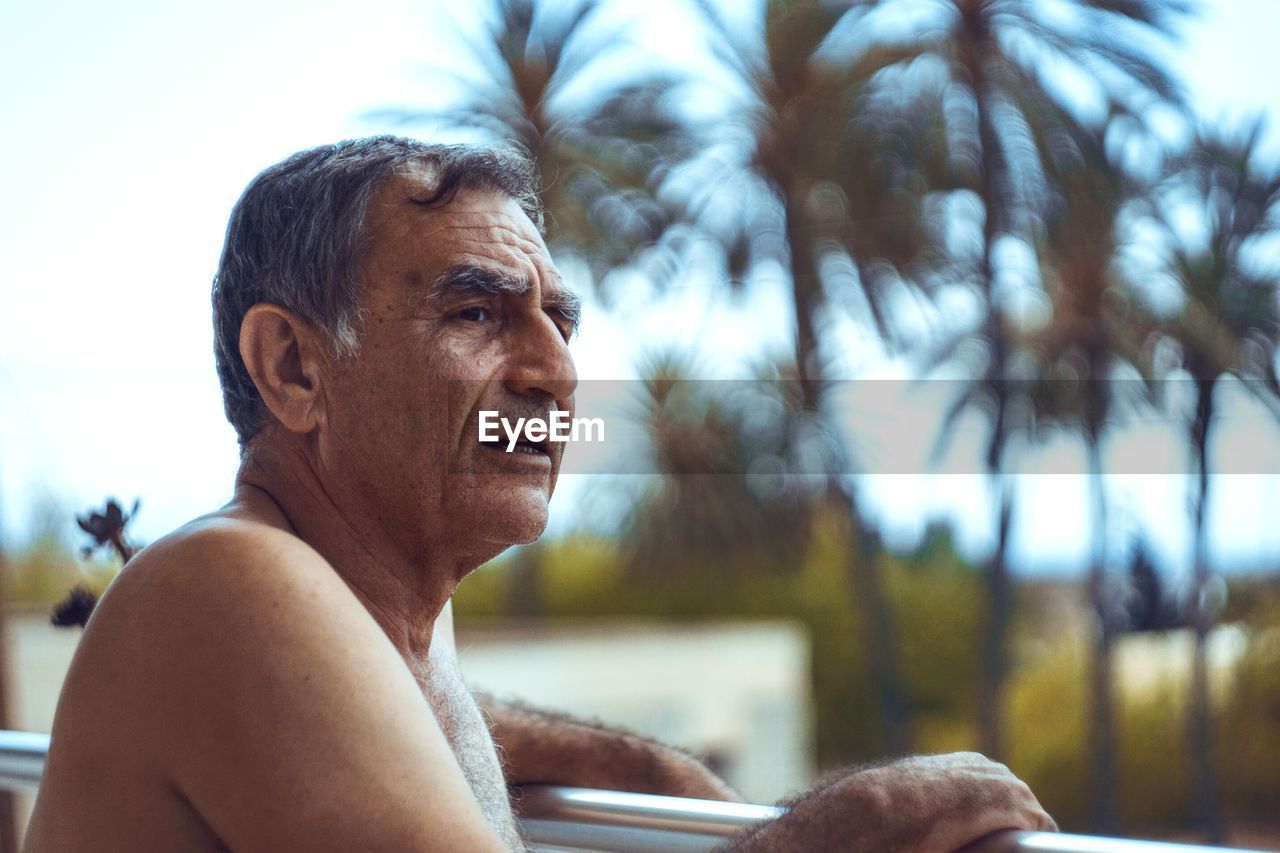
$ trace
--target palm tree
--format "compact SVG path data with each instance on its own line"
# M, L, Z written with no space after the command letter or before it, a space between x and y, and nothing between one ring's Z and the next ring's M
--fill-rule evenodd
M1021 342L1035 362L1029 398L1037 429L1064 428L1081 435L1086 447L1093 505L1093 541L1088 587L1097 619L1092 670L1091 754L1093 758L1093 830L1101 833L1112 832L1115 752L1110 646L1127 619L1106 570L1108 514L1102 457L1103 440L1119 409L1130 408L1150 398L1152 370L1143 325L1131 322L1138 301L1122 272L1119 255L1124 232L1123 215L1144 188L1117 165L1107 149L1107 131L1076 136L1070 146L1056 148L1047 159L1055 190L1045 210L1040 245L1042 270L1053 305L1050 322ZM1148 382L1138 383L1114 378L1125 369Z
M921 173L927 166L943 162L941 137L932 131L942 113L932 92L918 93L905 106L893 97L908 91L890 84L920 51L919 45L866 43L859 31L881 2L826 3L819 0L773 0L765 4L763 26L746 30L731 25L711 2L699 2L721 77L716 85L728 101L710 129L705 154L674 174L666 186L701 232L718 245L731 280L770 264L785 269L794 326L794 365L800 410L808 416L807 436L832 449L824 487L825 499L849 524L848 576L851 596L866 614L864 641L889 752L909 752L914 741L891 618L877 568L878 536L863 514L856 491L845 476L851 469L847 448L825 437L837 435L824 404L828 369L820 338L830 308L855 301L867 307L876 331L891 345L897 342L893 300L930 267L940 225L924 189L939 176Z
M1180 366L1195 388L1195 410L1188 422L1188 440L1198 484L1193 504L1194 574L1191 600L1195 642L1191 696L1190 744L1195 780L1194 798L1197 820L1212 841L1222 836L1213 778L1211 729L1205 643L1215 616L1208 604L1209 565L1205 522L1210 492L1210 443L1216 408L1215 392L1224 376L1234 377L1280 418L1280 386L1275 369L1280 334L1280 307L1277 302L1280 269L1261 267L1254 252L1259 241L1280 231L1280 168L1263 163L1259 148L1263 125L1260 120L1236 134L1200 130L1190 150L1168 168L1159 211L1190 208L1203 218L1202 233L1194 236L1174 224L1171 214L1161 217L1167 239L1163 270L1181 289L1182 306L1162 322L1162 332L1180 354Z
M871 43L856 35L861 22L871 19L882 1L830 3L813 0L772 0L765 4L763 26L746 31L730 26L711 2L699 2L724 81L715 81L726 99L723 110L708 122L706 152L668 182L693 221L720 244L731 278L761 264L778 264L787 270L795 323L794 360L809 411L818 412L826 369L818 349L824 309L844 299L851 284L861 292L878 333L894 343L893 300L898 285L915 285L902 271L922 273L933 259L941 221L930 213L922 187L943 181L941 171L921 172L942 162L945 144L934 132L942 111L936 97L897 86L886 72L904 67L921 52L920 45Z
M369 114L371 119L403 126L428 126L476 135L489 143L513 144L529 154L543 179L542 198L547 211L548 243L559 257L570 254L589 263L597 279L659 239L670 223L670 214L652 193L662 171L688 151L692 142L671 106L679 84L645 55L628 66L641 69L618 80L616 70L636 47L627 35L627 23L609 19L601 0L571 0L562 4L537 0L493 0L494 17L486 37L478 42L459 32L477 66L463 71L430 66L430 76L441 82L453 77L455 95L440 105L385 108Z
M1047 149L1082 132L1080 119L1066 104L1051 69L1072 66L1091 82L1105 114L1141 118L1152 104L1181 102L1175 84L1142 47L1155 35L1168 33L1173 21L1188 8L1182 0L1071 0L1048 14L1046 4L1030 0L937 0L938 18L927 23L942 30L933 45L934 54L949 67L955 95L964 108L950 111L960 119L949 135L965 144L966 169L959 179L971 189L982 204L981 243L973 278L986 314L974 336L986 349L985 363L975 380L981 388L961 398L961 406L978 402L989 412L991 427L984 460L997 503L996 545L988 568L989 613L985 625L983 647L984 665L980 688L980 738L982 750L995 758L1003 754L1001 706L1006 669L1006 637L1011 611L1007 556L1013 506L1007 477L1011 402L1015 392L1009 382L1013 337L1017 332L997 289L999 246L1007 237L1029 241L1053 180L1046 163Z
M777 369L763 368L756 382L704 382L691 378L697 374L690 358L677 352L654 356L644 367L638 414L650 447L647 467L659 476L647 480L625 522L622 538L629 574L649 581L688 576L693 571L714 573L721 581L733 581L760 571L787 571L801 566L815 512L813 499L799 484L805 469L798 450L805 417L793 393L797 383L780 381Z

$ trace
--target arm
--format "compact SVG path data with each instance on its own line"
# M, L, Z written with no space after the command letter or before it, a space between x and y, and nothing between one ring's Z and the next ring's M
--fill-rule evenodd
M782 817L754 826L718 849L743 853L805 849L838 850L865 853L890 850L917 853L950 853L991 833L1004 829L1054 831L1058 828L1027 787L1005 767L973 752L913 757L889 763L840 772L786 803L790 810Z
M549 711L477 695L503 759L505 776L509 785L544 783L705 799L740 801L739 795L694 757L680 750L624 731Z

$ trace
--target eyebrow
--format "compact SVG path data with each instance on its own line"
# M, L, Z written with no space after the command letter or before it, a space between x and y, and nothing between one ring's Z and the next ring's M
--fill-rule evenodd
M465 264L448 268L436 279L433 293L460 295L523 295L532 290L532 284L527 277L510 275L501 271L475 265ZM552 279L558 285L555 289L542 291L542 306L544 310L554 310L568 322L570 335L577 332L581 316L582 300L579 295L566 288L561 277L553 271Z

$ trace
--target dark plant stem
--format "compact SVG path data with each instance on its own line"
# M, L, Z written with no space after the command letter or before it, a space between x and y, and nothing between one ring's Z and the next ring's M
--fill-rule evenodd
M1215 378L1197 379L1197 404L1192 426L1192 445L1197 471L1197 494L1194 509L1194 582L1190 604L1194 633L1189 725L1189 738L1192 760L1193 784L1193 811L1195 819L1209 844L1221 843L1224 833L1217 803L1217 795L1212 757L1213 745L1209 681L1206 657L1206 644L1214 616L1209 611L1207 597L1210 574L1208 566L1206 522L1209 492L1208 446L1213 414L1213 396Z
M992 429L987 455L987 469L998 501L997 542L987 573L988 612L983 634L983 658L979 691L979 739L982 752L998 761L1004 754L1003 731L1003 696L1006 673L1006 647L1011 605L1007 560L1008 538L1012 513L1012 498L1003 468L1007 439L1008 393L1004 377L1008 355L1003 316L994 291L994 250L1005 217L999 183L1006 178L1004 161L992 115L984 58L998 48L988 26L983 5L972 4L963 19L966 41L960 57L974 100L981 153L978 191L984 207L983 246L978 282L986 305L985 331L991 356L986 379L994 398Z
M987 579L987 613L982 636L982 655L979 691L979 734L981 752L995 760L1001 760L1004 750L1002 734L1003 691L1006 669L1006 640L1011 611L1011 595L1007 561L1007 551L1012 512L1012 499L1005 479L997 475L991 479L997 483L999 510L996 548L988 566Z
M1089 589L1096 620L1093 655L1090 735L1092 743L1093 779L1092 830L1101 834L1114 832L1113 802L1114 796L1114 736L1111 649L1114 629L1113 606L1107 593L1105 562L1107 547L1107 510L1099 438L1092 434L1087 441L1093 504L1094 547L1089 580Z

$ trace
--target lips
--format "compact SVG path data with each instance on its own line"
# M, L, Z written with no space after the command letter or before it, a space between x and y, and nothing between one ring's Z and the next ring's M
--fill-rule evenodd
M533 459L542 458L552 460L559 454L553 451L549 425L556 408L538 404L531 400L520 400L505 408L484 409L481 413L478 443L489 449L501 452L509 456L520 456ZM539 438L535 438L530 435L531 430Z
M483 440L478 441L482 446L502 453L536 455L551 457L550 441L536 441L523 437L519 438L512 449L508 450L509 439L504 436L497 439Z
M538 454L550 456L549 447L547 442L536 442L521 438L516 443L514 447L510 452L515 453Z

